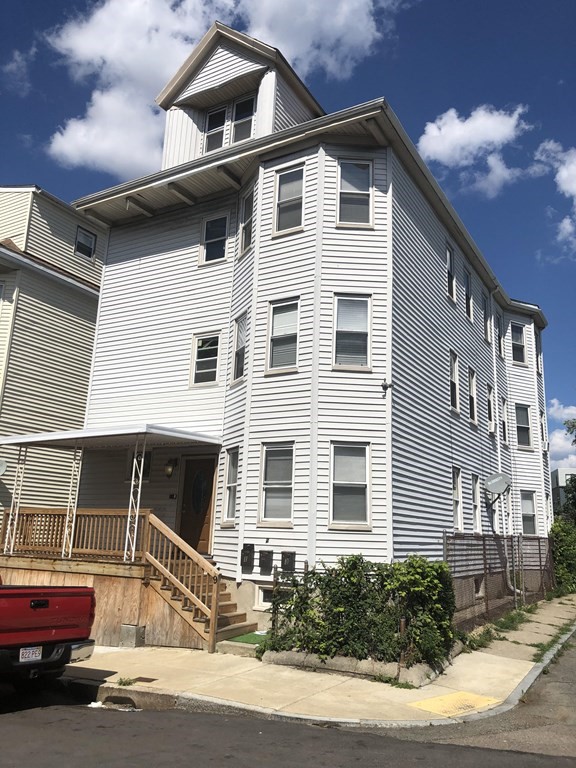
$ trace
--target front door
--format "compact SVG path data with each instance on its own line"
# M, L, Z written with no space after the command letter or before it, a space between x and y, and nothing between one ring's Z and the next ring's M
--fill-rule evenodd
M207 555L210 551L210 540L213 504L213 491L216 462L215 458L184 458L185 465L180 516L179 536L199 552Z

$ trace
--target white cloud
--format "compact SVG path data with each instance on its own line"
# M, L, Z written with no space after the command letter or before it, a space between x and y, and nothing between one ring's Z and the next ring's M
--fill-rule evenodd
M472 174L472 181L466 185L466 179L469 175L463 177L463 181L467 187L468 191L475 191L480 193L490 199L497 197L504 187L515 182L524 175L524 170L517 168L511 168L506 165L502 157L499 153L492 153L485 159L488 167L488 172L483 172L477 171Z
M549 434L550 450L550 460L552 469L559 467L576 467L576 447L572 445L572 438L562 429L556 429Z
M29 66L36 57L37 49L35 45L25 52L13 50L11 59L0 68L2 75L2 79L5 85L9 90L13 91L22 97L28 96L31 90L31 84L29 74Z
M564 253L571 257L576 257L576 148L572 147L565 151L559 142L548 140L541 143L535 154L536 161L542 163L555 172L555 181L557 189L560 193L571 200L573 210L571 214L564 216L557 224L556 241L561 247Z
M500 149L514 141L523 133L532 127L521 119L527 108L521 104L509 112L487 105L481 105L472 111L468 118L461 117L453 107L436 118L434 122L427 123L423 134L418 141L418 149L425 160L437 162L449 168L459 168L468 167L485 158L492 156Z
M549 401L548 412L549 416L556 421L563 422L569 419L576 419L576 405L564 406L557 398L553 398Z
M48 151L58 162L71 167L87 167L107 171L122 179L158 170L164 118L155 111L153 99L180 66L215 19L231 25L236 22L251 35L279 48L303 77L315 69L335 78L348 77L358 63L371 53L378 42L393 35L395 14L419 0L295 0L286 3L274 0L100 0L84 15L80 15L48 33L47 40L67 66L71 79L89 83L94 87L85 114L68 119L51 138Z

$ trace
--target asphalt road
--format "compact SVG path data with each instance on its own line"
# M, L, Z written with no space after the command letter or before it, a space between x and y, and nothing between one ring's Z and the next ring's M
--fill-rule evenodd
M518 768L574 766L576 753L576 647L571 647L529 693L525 702L504 715L455 726L367 731L317 727L252 718L181 712L143 712L93 708L73 697L69 691L56 684L40 694L16 694L8 688L0 690L0 768L144 768L165 768L228 766L235 768L285 768L312 765L316 768L341 768L358 765L364 768L408 766L475 768Z

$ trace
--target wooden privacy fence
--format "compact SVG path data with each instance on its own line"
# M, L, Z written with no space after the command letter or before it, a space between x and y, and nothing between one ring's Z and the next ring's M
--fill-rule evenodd
M122 560L124 556L127 522L127 511L118 509L93 509L79 508L76 515L71 557L79 559ZM13 555L32 555L58 558L62 556L62 549L66 524L66 509L58 508L35 508L25 507L19 509ZM142 561L142 542L145 541L148 517L150 510L140 510L136 559Z
M460 626L473 623L477 617L489 617L499 615L513 608L542 599L555 587L551 549L548 538L532 536L508 536L455 533L444 535L444 557L452 572L456 596L456 624Z

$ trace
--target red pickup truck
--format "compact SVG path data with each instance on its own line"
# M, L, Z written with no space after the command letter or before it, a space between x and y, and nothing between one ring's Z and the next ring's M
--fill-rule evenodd
M7 680L16 684L36 679L56 678L62 674L66 664L87 659L92 655L94 643L90 636L95 610L95 600L94 589L87 587L41 587L0 585L0 680Z

